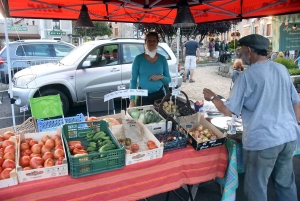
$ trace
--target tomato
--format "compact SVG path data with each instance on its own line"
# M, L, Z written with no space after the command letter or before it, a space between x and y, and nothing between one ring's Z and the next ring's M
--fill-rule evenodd
M11 168L7 168L3 170L0 175L0 181L2 179L6 179L10 178L10 172L14 169Z
M84 146L77 144L76 143L75 148L81 149L84 149Z
M28 143L33 139L31 138L26 138L22 140L21 143Z
M85 150L81 150L77 148L76 147L73 151L73 155L79 154L83 154L88 152Z
M4 162L2 163L2 167L3 169L10 168L14 169L15 167L16 166L14 161L10 159L8 159L4 160Z
M61 160L57 160L59 161L56 161L55 165L62 165L62 161Z
M47 152L51 152L51 148L49 146L45 145L43 145L41 149L41 153L44 154Z
M30 156L24 156L20 158L19 162L20 166L24 168L24 167L28 167L30 162Z
M62 145L58 145L56 146L55 146L54 150L59 149L63 149L63 146Z
M129 138L125 138L125 145L127 146L131 146L131 139Z
M38 157L34 157L32 158L31 158L29 163L31 168L35 169L39 167L40 166L44 167L42 166L44 162L44 160L42 158Z
M152 140L148 140L147 144L148 148L150 145L155 145L155 144Z
M5 140L3 136L1 134L0 136L0 141L4 141Z
M15 135L14 134L14 133L10 131L8 131L4 133L3 136L5 140L9 140L10 137Z
M82 145L81 141L69 141L68 144L69 146L73 146L71 145L75 146L77 144Z
M21 152L21 157L24 156L29 156L33 153L32 152L29 148L28 150L25 150Z
M131 150L133 153L137 153L139 150L139 145L137 144L132 144L131 146Z
M38 143L39 145L43 146L44 144L44 142L40 140Z
M32 153L31 155L30 153L30 158L37 157L43 158L42 157L42 155L40 154Z
M2 147L4 150L7 146L11 145L15 145L14 144L12 141L6 140L4 142L3 140Z
M3 157L4 160L9 159L13 160L14 162L15 160L15 154L10 152L7 152Z
M49 159L47 158L52 158L53 160L54 157L52 153L50 152L46 152L43 156L42 158L45 160Z
M32 153L36 153L37 154L41 153L41 146L37 144L33 144L33 146L31 148Z
M21 143L20 147L21 151L23 151L29 149L30 147L28 143Z
M1 156L0 159L0 167L1 167L4 160Z
M58 138L55 140L55 146L60 145L62 145L62 140Z
M60 135L56 134L51 137L54 141L58 138L61 139Z
M57 159L61 157L64 157L64 151L62 149L58 149L54 151L54 158Z
M2 171L3 170L1 166L0 168L0 175Z
M63 156L62 156L57 159L61 161L65 158Z
M55 165L55 163L53 159L52 158L48 158L44 163L44 167L50 167Z
M32 169L29 167L25 167L24 166L23 171L30 170Z
M38 144L39 143L35 140L30 140L29 145L31 148L34 144Z
M16 151L14 146L12 145L7 146L4 150L4 154L9 153L7 152L15 153L15 151Z
M44 143L49 139L51 138L47 135L43 136L44 137L40 140L43 141Z
M50 138L51 139L46 140L45 145L49 147L50 149L54 148L55 144L55 141L54 140Z
M158 148L155 144L148 146L148 150L150 150Z

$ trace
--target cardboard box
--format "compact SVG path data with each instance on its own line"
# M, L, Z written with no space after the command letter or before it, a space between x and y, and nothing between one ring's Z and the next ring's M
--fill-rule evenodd
M152 134L146 126L140 122L139 123L139 124L143 130L143 132L145 136L148 140L152 140L158 148L152 150L148 150L130 154L130 150L126 150L125 158L126 164L127 165L129 165L144 161L153 160L151 159L161 158L163 155L164 144L159 142L156 137ZM117 139L122 138L124 138L124 136L121 136L123 132L123 125L117 125L112 127L112 132L115 136Z
M161 133L166 131L166 122L157 122L159 123L155 123L145 124L145 125L150 131L150 132L154 134ZM133 119L130 115L129 113L134 109L138 109L140 111L144 111L151 110L155 112L155 114L160 115L158 116L162 119L166 119L163 117L155 110L153 105L146 105L148 106L144 106L129 108L127 110L126 117L129 119ZM168 121L167 127L169 132L172 128L172 121Z
M196 151L200 150L221 145L225 143L227 135L222 133L220 130L219 130L212 124L205 119L204 116L199 113L197 113L197 117L195 119L195 116L193 117L194 121L181 124L182 127L188 132L189 140L188 139L189 142ZM197 142L195 138L191 135L190 136L189 130L191 130L201 125L205 128L212 130L215 135L217 135L218 139L200 143Z
M23 169L19 164L20 153L20 149L19 148L17 163L17 172L19 184L20 183L31 181L48 178L56 177L61 176L68 175L68 166L66 154L66 152L65 155L61 165L52 166L52 167L41 168L23 171ZM47 135L50 137L54 135L54 134L58 134L61 136L63 148L65 153L66 151L61 132L61 128L58 128L57 131L46 132L34 133L26 133L28 134L21 133L18 147L20 147L20 143L23 139L27 138L31 138L37 141L41 140L43 136Z
M10 173L10 178L2 180L0 180L0 188L3 188L16 185L18 184L18 180L16 170L17 169L13 169ZM9 140L14 142L16 150L15 157L15 161L17 165L18 155L18 145L17 141L15 137L11 137ZM8 131L10 130L7 130L4 132ZM1 142L0 144L2 144Z

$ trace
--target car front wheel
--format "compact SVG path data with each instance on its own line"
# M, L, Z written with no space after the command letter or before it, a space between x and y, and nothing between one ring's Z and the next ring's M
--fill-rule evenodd
M69 100L65 94L61 91L56 89L46 89L42 91L41 90L40 96L56 95L59 94L60 96L60 97L62 104L63 112L65 116L68 113L70 105ZM39 92L38 95L35 97L39 97Z

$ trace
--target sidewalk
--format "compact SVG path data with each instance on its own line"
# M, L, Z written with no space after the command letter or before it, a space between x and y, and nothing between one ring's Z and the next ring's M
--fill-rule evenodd
M207 88L210 89L217 94L222 96L226 99L229 95L230 87L231 83L231 79L229 78L218 75L218 66L207 66L203 67L198 67L195 69L193 79L196 81L193 83L189 83L188 79L187 82L182 84L181 89L183 91L187 94L189 99L194 100L202 100L203 98L203 93L202 95L203 88Z

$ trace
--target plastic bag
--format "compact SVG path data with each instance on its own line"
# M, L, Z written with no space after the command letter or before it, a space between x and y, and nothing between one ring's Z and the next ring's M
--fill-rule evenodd
M124 120L123 121L123 128L125 136L125 138L130 138L132 143L138 143L142 141L143 140L143 136L142 135L140 126L138 122L139 121L137 121L133 119L126 119Z

